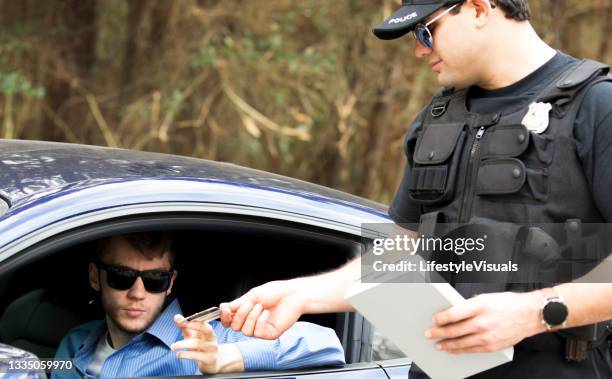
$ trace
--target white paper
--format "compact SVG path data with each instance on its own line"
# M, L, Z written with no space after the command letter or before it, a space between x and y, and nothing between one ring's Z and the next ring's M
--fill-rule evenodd
M467 377L511 361L513 357L513 348L490 353L475 353L455 355L434 349L436 341L424 338L424 332L431 327L433 314L466 301L453 287L446 283L355 283L347 289L345 297L379 332L389 339L426 373L433 379L454 379Z

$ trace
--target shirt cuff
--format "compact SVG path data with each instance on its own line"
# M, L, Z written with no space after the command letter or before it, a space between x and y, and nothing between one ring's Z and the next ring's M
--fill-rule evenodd
M278 340L266 340L253 338L241 341L235 342L236 347L239 349L242 355L244 363L245 371L264 370L274 370L276 366L276 355L278 343Z

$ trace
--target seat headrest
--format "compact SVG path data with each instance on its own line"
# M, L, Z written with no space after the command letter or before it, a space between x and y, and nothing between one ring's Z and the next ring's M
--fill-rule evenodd
M13 301L5 310L0 320L0 338L6 343L27 349L40 357L49 357L49 352L55 350L64 336L69 330L83 321L83 314L59 305L52 299L44 289L37 289L22 296ZM35 349L41 351L33 351Z

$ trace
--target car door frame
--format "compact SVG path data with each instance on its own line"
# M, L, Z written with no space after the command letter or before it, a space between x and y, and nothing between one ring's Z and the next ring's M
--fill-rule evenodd
M335 234L360 238L363 232L362 227L297 213L231 204L211 204L196 202L162 202L156 203L134 204L110 208L79 214L37 230L33 233L18 239L0 249L0 275L26 263L52 253L74 243L75 233L88 233L87 238L92 238L90 228L96 228L100 236L119 230L125 231L125 220L143 218L134 228L157 224L156 217L168 217L172 214L196 215L199 223L206 222L206 216L217 217L221 215L236 217L251 217L255 219L295 224L299 228L313 228L322 229ZM373 362L358 362L339 368L257 373L247 373L228 377L241 378L279 377L285 378L307 376L311 378L360 378L365 379L388 378L380 364ZM355 360L364 359L371 351L371 326L359 313L345 313L343 336L343 345L348 347L348 354ZM101 224L107 222L113 227L109 229L99 229ZM141 222L147 219L151 222Z

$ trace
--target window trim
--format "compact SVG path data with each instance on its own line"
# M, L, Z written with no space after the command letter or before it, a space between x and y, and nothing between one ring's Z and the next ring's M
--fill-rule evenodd
M79 214L39 229L19 238L0 248L0 263L35 244L66 231L97 222L138 214L140 215L156 213L172 213L176 212L226 214L238 216L251 216L282 221L287 221L344 233L356 236L361 236L363 231L362 226L352 225L302 214L257 207L218 203L182 202L155 202L114 207L102 209L96 211Z

